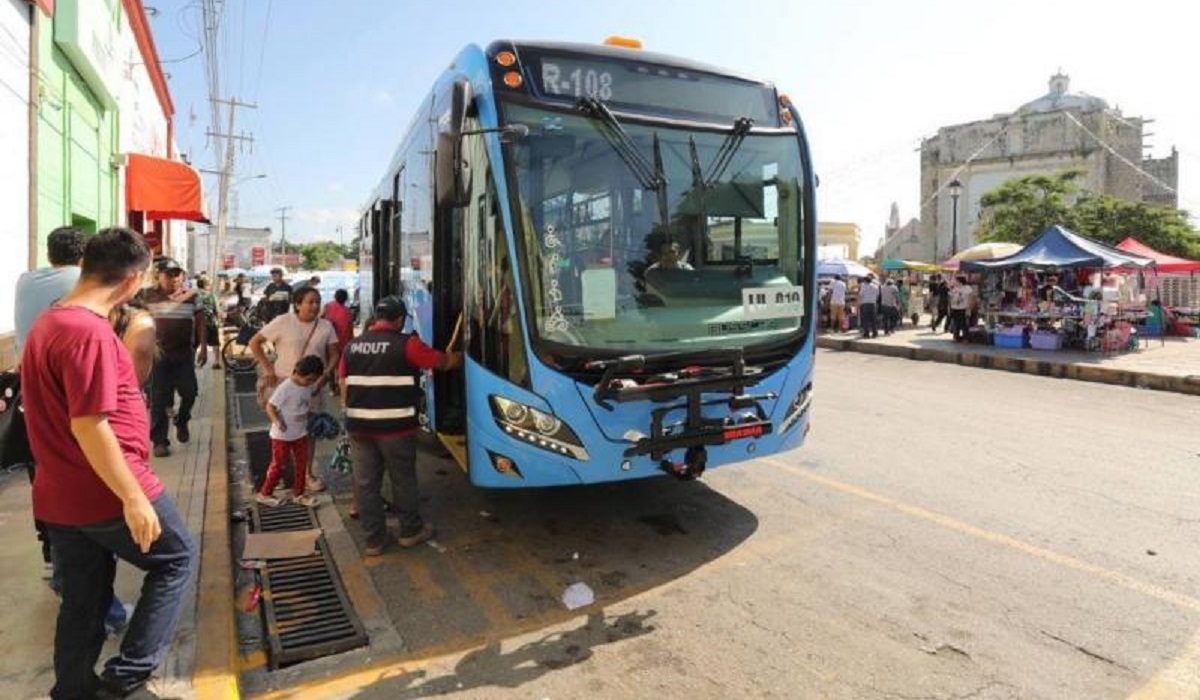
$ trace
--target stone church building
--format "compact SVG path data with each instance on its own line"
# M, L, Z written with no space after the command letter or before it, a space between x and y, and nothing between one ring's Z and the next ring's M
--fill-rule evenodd
M893 211L879 257L903 257L941 261L960 251L977 243L976 230L979 222L981 197L1008 180L1034 174L1052 175L1067 169L1080 169L1086 173L1077 183L1090 192L1177 208L1178 154L1174 147L1165 159L1144 158L1147 118L1126 116L1099 97L1069 91L1069 77L1059 72L1049 79L1049 92L1009 113L978 121L939 128L937 135L924 140L921 145L920 200L924 206L917 219L902 227ZM953 188L948 186L956 178L960 184L957 206L957 233L955 237Z

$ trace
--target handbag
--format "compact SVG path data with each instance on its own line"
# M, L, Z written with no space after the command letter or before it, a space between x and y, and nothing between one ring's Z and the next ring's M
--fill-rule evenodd
M0 372L0 467L10 467L18 465L29 464L34 461L29 443L20 388L20 375L14 371Z

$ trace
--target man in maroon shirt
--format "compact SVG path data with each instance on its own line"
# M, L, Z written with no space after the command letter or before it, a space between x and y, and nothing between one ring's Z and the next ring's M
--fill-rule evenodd
M129 229L112 228L97 233L86 245L80 278L74 289L40 317L31 329L21 370L30 443L39 467L33 486L34 515L47 524L62 576L62 600L56 628L54 661L56 681L51 698L92 698L102 690L122 697L144 685L167 652L178 619L183 592L195 563L196 548L184 522L149 463L149 434L145 406L131 357L107 320L112 307L130 299L141 287L151 256L142 236ZM116 556L146 572L141 595L117 655L106 662L102 677L97 677L94 667L105 639L103 619L111 600Z

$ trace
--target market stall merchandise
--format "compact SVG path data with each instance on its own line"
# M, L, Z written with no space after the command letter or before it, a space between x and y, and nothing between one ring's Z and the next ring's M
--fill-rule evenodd
M1022 346L1035 349L1054 350L1064 347L1113 351L1135 348L1137 341L1136 327L1146 323L1143 269L1154 267L1154 260L1127 252L1071 232L1060 226L1051 226L1031 243L1015 253L995 260L962 261L961 270L982 273L983 279L979 293L986 323L993 333L993 343L998 333L1002 344L1014 344L1015 329L1021 329ZM1116 270L1130 270L1130 275L1119 274Z

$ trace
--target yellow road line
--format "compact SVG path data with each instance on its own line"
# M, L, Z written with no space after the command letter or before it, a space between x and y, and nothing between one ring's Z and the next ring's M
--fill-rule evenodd
M812 473L773 458L762 458L761 461L827 487L868 500L920 519L937 524L957 532L1009 548L1078 571L1090 574L1122 587L1190 611L1200 613L1200 599L1173 591L1114 570L1109 569L1001 534L989 531L945 515L916 506L910 505L844 482Z

